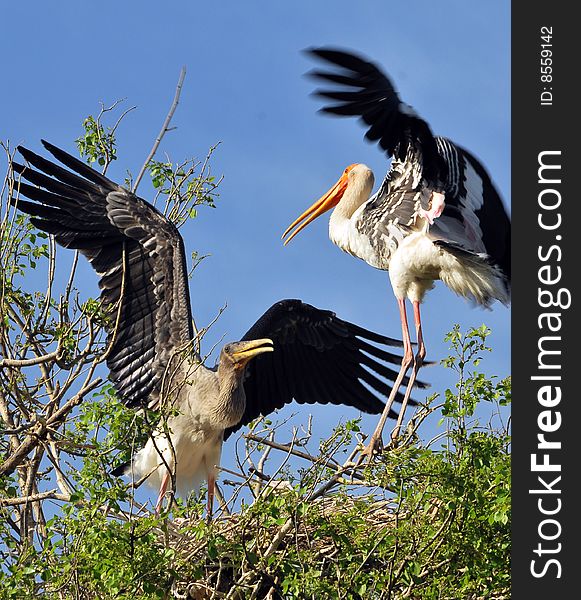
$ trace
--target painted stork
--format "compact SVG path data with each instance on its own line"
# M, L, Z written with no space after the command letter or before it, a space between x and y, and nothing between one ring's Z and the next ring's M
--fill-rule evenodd
M106 354L110 377L122 401L129 407L157 409L168 415L166 427L157 429L131 462L114 469L115 475L130 474L136 479L144 478L159 489L155 511L160 512L169 485L184 497L205 479L208 483L208 511L211 515L217 471L223 440L240 427L291 402L344 404L371 414L380 414L386 405L381 399L387 382L394 382L401 357L387 351L383 346L403 346L400 342L340 319L335 314L292 299L278 301L264 313L239 342L224 345L216 368L207 368L195 351L184 244L177 227L153 206L60 149L43 141L45 148L67 169L24 148L18 148L27 165L12 163L19 177L15 184L19 196L11 202L28 215L35 226L53 235L59 245L81 251L99 276L102 303L111 313Z
M343 250L365 261L373 267L388 271L399 309L404 343L404 355L399 373L384 412L366 450L369 457L380 446L382 433L391 405L408 369L413 365L406 394L407 398L426 354L420 315L420 305L425 294L439 278L456 293L486 307L496 300L508 305L510 301L510 221L499 195L483 165L472 154L446 138L434 136L428 124L409 106L401 101L391 81L376 65L354 54L335 49L319 48L308 51L317 59L330 63L334 67L309 73L315 79L338 85L336 89L316 90L315 95L336 102L321 111L335 115L360 117L368 128L366 138L379 144L391 160L391 165L378 191L371 197L374 181L373 172L365 164L353 164L347 167L337 183L289 226L283 235L285 245L314 219L335 207L329 222L329 238ZM412 302L418 346L417 353L413 356L406 313L406 298ZM399 431L406 404L405 397L393 435Z

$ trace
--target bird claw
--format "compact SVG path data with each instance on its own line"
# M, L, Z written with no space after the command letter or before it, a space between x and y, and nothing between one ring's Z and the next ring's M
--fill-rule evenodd
M384 445L381 437L376 438L373 435L369 443L361 452L359 458L357 462L357 466L359 466L366 460L369 466L373 461L374 457L382 452L384 448Z

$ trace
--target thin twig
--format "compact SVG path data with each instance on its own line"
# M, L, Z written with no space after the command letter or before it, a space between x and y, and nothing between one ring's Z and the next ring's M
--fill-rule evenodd
M284 452L289 452L293 455L302 458L318 465L323 465L330 468L335 469L341 465L331 456L325 459L320 456L314 456L304 452L295 449L286 444L282 444L277 442L248 433L243 435L244 438ZM362 479L364 478L354 471L353 476L358 479ZM257 468L258 471L262 472L261 468Z
M137 177L133 186L132 192L136 193L139 184L144 175L147 168L150 162L153 158L165 134L168 130L170 122L177 107L186 73L186 68L184 65L181 70L173 102L167 115L160 132L157 137L152 148L143 165Z

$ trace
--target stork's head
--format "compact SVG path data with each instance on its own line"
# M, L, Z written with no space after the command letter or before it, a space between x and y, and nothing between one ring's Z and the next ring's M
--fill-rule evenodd
M342 207L345 206L346 216L350 217L357 208L370 197L374 182L373 172L365 164L355 163L346 167L340 178L330 190L318 200L301 215L287 228L282 237L285 245L304 228L318 217L336 206L342 201Z
M256 340L244 341L229 343L224 346L221 352L220 359L220 368L229 367L237 374L242 374L248 362L255 357L263 353L274 351L272 339L258 339Z

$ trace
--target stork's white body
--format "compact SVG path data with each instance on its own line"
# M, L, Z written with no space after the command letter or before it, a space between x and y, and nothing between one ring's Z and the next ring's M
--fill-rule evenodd
M244 392L242 386L227 405L221 400L219 379L217 371L211 370L198 363L190 363L174 380L180 381L180 386L164 406L163 412L171 415L158 428L140 451L135 454L129 472L136 481L144 477L150 486L160 489L169 474L175 476L177 494L185 499L192 490L197 493L202 483L215 478L220 461L224 432L225 428L233 426L239 422L244 412L245 404Z
M216 473L216 467L220 461L223 431L206 427L191 414L178 419L169 419L167 424L170 434L171 446L165 433L159 430L149 439L144 447L135 455L132 466L132 474L135 482L151 473L146 481L152 488L160 489L165 475L174 471L174 458L172 446L177 464L175 471L177 494L185 499L192 490L197 493L202 483ZM169 472L165 464L169 466Z
M369 206L374 202L376 197L370 197L374 179L371 171L366 165L358 164L349 173L349 183L342 198L334 210L329 221L329 236L332 242L346 252L363 260L373 267L388 271L395 296L399 300L407 298L413 302L421 302L426 292L432 288L435 280L442 280L453 292L487 307L490 298L496 298L505 303L509 302L506 286L498 269L484 260L478 260L478 254L470 258L467 254L461 261L458 256L435 243L435 236L430 235L430 225L433 195L427 190L418 193L419 209L412 223L403 229L396 221L383 222L383 231L372 231L366 220ZM445 198L442 194L443 201L437 212L442 211Z

